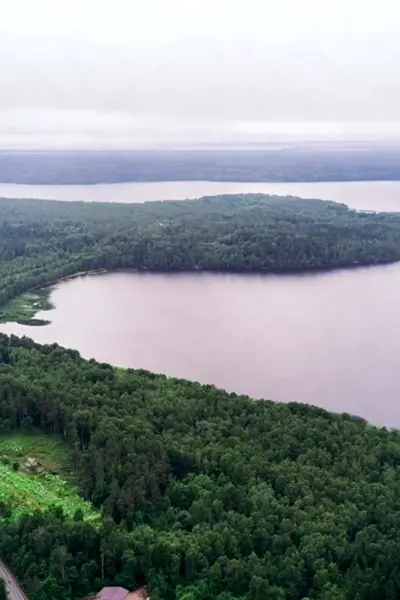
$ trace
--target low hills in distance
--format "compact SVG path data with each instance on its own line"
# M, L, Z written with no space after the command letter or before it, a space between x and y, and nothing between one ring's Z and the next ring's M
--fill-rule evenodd
M355 143L289 143L262 145L214 147L121 150L83 150L79 151L65 150L0 150L0 183L39 184L87 184L148 181L192 181L196 180L250 182L284 182L400 180L400 145L388 142L364 142Z

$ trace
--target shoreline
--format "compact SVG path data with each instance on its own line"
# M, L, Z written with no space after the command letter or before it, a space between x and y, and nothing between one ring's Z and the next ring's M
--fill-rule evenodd
M91 270L79 271L70 275L58 278L47 283L28 290L32 292L43 289L47 289L57 284L78 278L78 277L100 275L112 272L106 269L100 268L101 269Z
M13 298L0 308L0 323L16 323L29 326L47 326L52 321L35 318L38 312L54 309L49 299L51 289L58 284L72 281L81 277L88 277L116 273L124 273L153 275L188 275L197 274L255 276L272 276L287 277L313 275L317 276L340 270L353 270L366 269L389 266L398 263L400 259L374 263L361 263L349 265L344 265L286 270L242 270L220 269L204 269L196 268L177 270L165 270L125 268L109 269L103 268L82 270L50 281L46 283L27 290L21 294Z

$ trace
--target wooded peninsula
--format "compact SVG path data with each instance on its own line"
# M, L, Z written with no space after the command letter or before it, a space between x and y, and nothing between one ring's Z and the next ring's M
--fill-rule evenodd
M30 600L81 599L110 584L133 589L146 585L153 600L396 600L400 591L400 433L373 426L361 419L295 403L281 404L227 393L216 388L134 369L123 370L80 357L78 352L53 345L39 346L29 339L0 335L0 556L16 574ZM3 306L18 295L81 271L116 268L161 271L210 270L282 272L384 263L400 259L400 214L359 213L332 202L252 195L215 197L183 202L156 202L139 205L101 204L0 199L0 301Z
M0 307L21 294L82 271L128 269L171 272L200 270L242 272L289 272L385 263L400 260L400 213L368 213L351 210L345 205L326 201L250 194L214 196L190 201L172 201L135 204L93 203L0 199Z

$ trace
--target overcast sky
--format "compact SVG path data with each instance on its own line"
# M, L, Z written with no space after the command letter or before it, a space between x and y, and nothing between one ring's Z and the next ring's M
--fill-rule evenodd
M285 137L321 137L325 135L359 137L400 135L400 0L0 0L0 147L99 146L134 146L146 144L248 140L266 141Z

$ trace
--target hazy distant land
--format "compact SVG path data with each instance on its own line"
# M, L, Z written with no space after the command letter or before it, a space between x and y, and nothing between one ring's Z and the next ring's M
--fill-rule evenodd
M83 184L158 181L191 181L286 182L400 180L400 145L385 143L364 143L271 145L267 147L256 145L249 147L211 147L147 150L67 150L26 151L0 150L0 183L50 184Z

